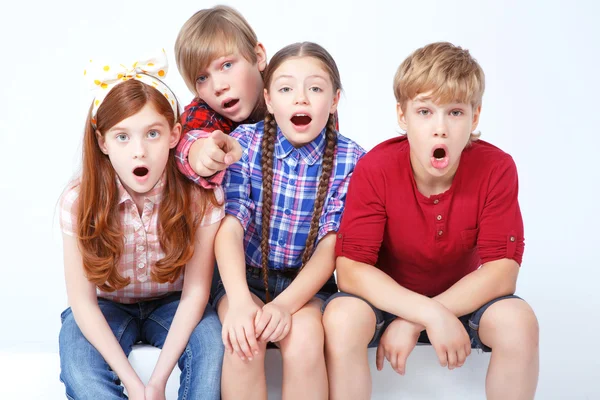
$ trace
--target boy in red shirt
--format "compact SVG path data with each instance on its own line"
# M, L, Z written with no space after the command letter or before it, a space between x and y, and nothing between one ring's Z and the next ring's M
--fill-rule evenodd
M467 51L448 43L434 43L417 50L400 65L394 81L398 120L406 135L383 142L368 153L357 165L350 184L346 206L336 245L338 285L342 291L331 297L324 306L327 361L331 399L368 399L372 390L366 347L377 347L377 368L381 371L384 357L399 374L404 375L407 358L417 342L432 343L442 366L452 369L462 366L473 347L487 352L493 350L486 382L486 392L489 399L532 399L536 388L539 368L538 325L534 312L526 302L513 295L524 249L523 224L518 202L518 181L515 163L509 155L473 134L478 124L484 87L484 72Z

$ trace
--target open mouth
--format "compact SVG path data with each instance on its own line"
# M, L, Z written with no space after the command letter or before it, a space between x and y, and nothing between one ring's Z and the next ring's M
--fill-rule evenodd
M296 114L290 119L293 124L297 126L305 126L309 124L312 120L312 119L309 115L305 114Z
M433 157L439 160L444 159L446 156L446 150L443 148L436 148L433 152Z
M224 103L223 106L224 109L228 109L236 105L239 101L239 99L233 99Z
M138 167L133 170L134 175L135 175L139 177L143 177L147 175L149 171L148 168L144 167Z

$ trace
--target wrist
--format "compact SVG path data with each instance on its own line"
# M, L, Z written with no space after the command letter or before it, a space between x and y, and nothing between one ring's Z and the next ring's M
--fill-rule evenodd
M153 375L152 375L148 382L147 386L153 388L157 390L163 391L166 389L166 385L168 377L168 375L166 378L162 377L157 377Z
M433 324L439 321L441 315L448 311L442 304L432 299L429 303L427 308L423 314L423 321L416 322L421 325L426 329L430 327Z

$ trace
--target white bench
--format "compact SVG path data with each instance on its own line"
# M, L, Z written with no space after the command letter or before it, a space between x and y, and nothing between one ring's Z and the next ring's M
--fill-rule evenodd
M485 400L484 382L490 355L473 351L463 367L453 371L449 371L438 366L432 346L417 346L409 358L405 377L397 375L388 364L381 373L375 370L375 349L368 350L373 379L373 400L392 399L421 400L451 399L470 400ZM0 399L11 399L28 400L33 399L54 400L65 399L63 384L59 380L60 367L58 353L48 353L0 352ZM150 346L137 345L130 356L130 361L142 379L147 381L157 360L159 350ZM281 388L281 358L278 350L272 349L267 352L267 370L269 399L279 399ZM177 366L167 384L167 400L176 400L180 373Z

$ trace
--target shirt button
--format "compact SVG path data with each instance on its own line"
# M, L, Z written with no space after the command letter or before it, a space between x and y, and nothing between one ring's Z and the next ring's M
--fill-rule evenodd
M278 243L281 247L282 246L285 244L285 241L283 240L279 240Z
M138 277L138 281L143 282L147 281L148 278L147 275L142 275Z
M439 199L435 199L433 202L434 204L438 204L439 203Z
M145 264L142 262L141 262L137 264L138 268L144 268Z
M294 179L290 179L289 181L289 185L293 185L292 186L296 184L294 183L296 183Z
M442 215L437 215L436 219L439 221L442 220Z
M284 211L285 215L289 215L288 216L292 213L291 212L289 209L285 209Z
M510 240L511 242L515 242L516 238L514 236L510 236Z
M142 245L138 246L137 245L137 250L140 251L144 251L144 246L140 246Z
M442 236L443 235L443 231L441 230L438 231L438 236Z

